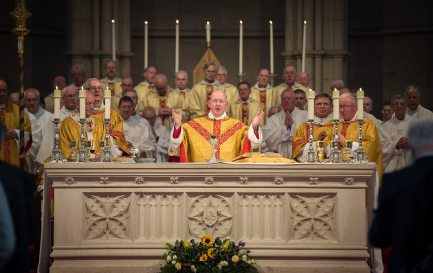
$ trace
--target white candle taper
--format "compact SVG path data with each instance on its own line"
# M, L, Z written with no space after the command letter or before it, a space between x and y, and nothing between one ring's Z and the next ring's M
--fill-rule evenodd
M310 89L306 92L307 102L308 110L307 108L308 114L308 120L314 120L314 101L316 93L312 90Z
M175 40L175 73L179 71L179 20L176 20Z
M274 52L273 35L273 23L270 19L269 23L270 25L270 74L273 74L274 72Z
M307 27L307 22L308 21L304 20L303 29L303 37L302 54L302 72L305 72L305 61L306 47L306 43Z
M240 20L239 33L239 74L241 75L243 72L243 24L242 20Z
M144 24L144 68L145 70L148 66L148 21L145 21Z
M80 119L85 119L86 117L85 108L86 102L85 104L86 94L86 90L83 89L83 86L80 91L79 89L79 97L80 113Z
M333 119L335 120L339 120L339 89L338 91L335 87L332 94L333 104Z
M54 102L54 119L59 119L60 117L60 106L61 90L60 91L56 85L56 89L54 91L54 96L53 94Z
M104 91L104 100L105 98L104 104L105 108L104 117L106 119L110 119L111 103L111 91L107 86L105 90Z
M363 118L363 106L364 96L364 92L361 87L357 92L357 118L358 120L362 120Z
M207 47L210 47L211 35L211 26L209 21L207 21L206 24L206 39Z
M115 26L115 20L113 19L111 20L112 26L112 59L115 60L116 60L116 43Z

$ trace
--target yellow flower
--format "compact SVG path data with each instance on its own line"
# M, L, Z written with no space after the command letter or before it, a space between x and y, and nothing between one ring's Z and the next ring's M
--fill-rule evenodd
M184 248L186 248L186 249L190 247L190 242L188 240L184 240L183 243Z
M200 261L203 262L207 261L208 257L206 254L202 254L199 258Z
M230 246L230 242L228 241L226 241L223 245L223 247L222 245L223 250L228 250Z
M202 244L206 246L209 246L213 245L214 241L213 237L211 236L213 235L204 235L201 240Z
M236 255L234 255L234 257L233 255L231 259L233 263L237 263L239 261L239 257Z
M218 252L219 251L215 248L209 248L207 254L210 258L214 258Z
M181 263L176 263L175 266L176 270L181 270L182 268L182 267Z

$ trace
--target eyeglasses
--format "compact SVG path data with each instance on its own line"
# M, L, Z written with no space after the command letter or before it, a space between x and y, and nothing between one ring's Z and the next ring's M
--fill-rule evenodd
M227 102L224 100L212 100L211 103L215 105L219 104L223 104Z
M98 86L96 87L89 87L89 90L92 91L97 91L95 90L102 91L103 90L102 86Z
M342 109L346 109L344 110L352 108L354 105L355 104L350 104L352 105L340 105L339 108Z
M330 106L330 103L315 103L315 106Z

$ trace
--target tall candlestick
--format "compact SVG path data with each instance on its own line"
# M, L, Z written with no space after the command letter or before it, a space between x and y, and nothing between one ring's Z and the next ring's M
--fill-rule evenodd
M302 54L302 72L305 72L305 59L306 47L306 43L307 27L307 22L308 21L304 20L303 31L303 37Z
M176 74L179 70L179 20L176 20L175 40L175 72Z
M239 32L239 75L242 75L243 71L243 23L241 19L240 23Z
M335 120L339 120L339 90L338 90L335 88L334 88L332 96L333 102L333 119Z
M84 88L82 86L81 90L79 90L80 113L80 119L85 119L86 117L85 104L86 94L86 90L82 89Z
M116 44L115 27L115 20L113 19L111 20L112 24L112 59L115 60L116 60Z
M107 86L105 90L104 91L104 96L105 102L104 100L105 112L105 116L104 116L106 120L110 119L111 103L111 91Z
M144 24L144 68L145 70L148 66L148 21L145 21Z
M274 72L274 52L273 35L273 22L271 21L269 21L270 25L270 74L273 74Z
M54 91L54 96L53 94L54 102L54 119L59 119L60 117L60 104L61 92L56 85L56 89Z
M358 120L362 120L363 118L363 106L364 96L364 92L361 87L357 92L357 118Z
M306 93L308 109L307 108L308 114L308 120L314 120L314 107L315 91L309 89Z
M206 37L207 47L210 47L211 35L211 26L209 21L207 21L206 26Z

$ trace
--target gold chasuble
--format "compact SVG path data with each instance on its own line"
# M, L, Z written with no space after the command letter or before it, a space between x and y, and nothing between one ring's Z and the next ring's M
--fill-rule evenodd
M76 141L78 150L81 146L81 124L78 122L79 118L76 113L72 115L67 117L66 117L60 125L59 132L59 136L60 138L59 143L61 151L66 159L71 155L70 141ZM91 140L93 144L91 144L94 149L96 154L101 154L100 140L105 140L105 125L101 120L93 118L87 118L84 127L85 135L84 133L85 140Z
M211 144L209 142L209 138L212 136L217 136L218 140L216 147L216 158L227 162L242 154L250 151L251 144L247 136L249 127L238 120L227 117L221 120L213 120L207 117L202 117L190 121L182 126L184 134L183 142L180 146L180 162L204 162L212 158Z
M303 151L306 144L309 143L309 131L310 125L305 121L296 131L293 136L292 143L292 159L296 159L301 152ZM327 133L326 134L326 138L324 140L324 145L325 147L329 145L333 139L333 122L329 120L326 124L313 123L312 134L315 141L319 139L319 135L323 132Z
M0 159L8 163L18 166L20 166L19 149L18 139L13 139L9 140L4 140L3 145L0 146ZM19 130L19 106L12 104L7 104L5 108L0 108L0 121L6 128L6 130L14 129ZM27 115L24 118L24 126L25 130L31 137L31 124L29 119ZM25 152L29 149L31 145L31 141L27 141L29 142L25 144L24 151Z
M260 110L260 103L252 98L247 98L249 99L245 102L240 99L239 99L230 105L230 110L229 112L232 117L239 120L248 125L251 124L255 116Z
M113 138L116 144L122 151L128 154L129 154L129 150L127 142L125 137L123 133L123 122L118 112L111 109L110 114L110 124L109 126L110 130L110 134ZM95 120L99 120L100 121L104 124L105 112L105 108L103 107L102 109L96 110L95 111L92 116Z
M374 122L368 118L364 118L362 128L362 146L368 158L368 162L376 162L377 168L379 174L379 178L381 178L383 172L382 161L382 155L380 137L376 126ZM348 121L349 122L342 121L339 123L338 130L346 139L354 142L358 142L358 124L356 120ZM331 138L332 135L327 137Z

